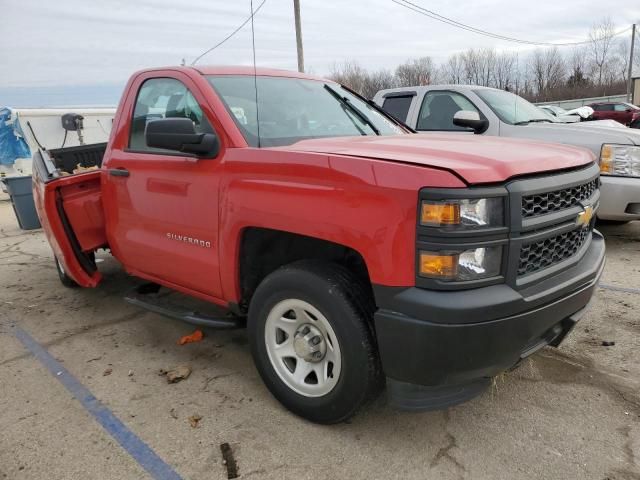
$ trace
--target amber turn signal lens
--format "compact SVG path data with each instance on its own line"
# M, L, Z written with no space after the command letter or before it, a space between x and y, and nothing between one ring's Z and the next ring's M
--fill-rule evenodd
M450 279L455 277L457 273L458 259L458 255L441 255L432 253L422 252L420 254L420 275L426 277L446 279Z
M607 174L611 174L613 171L613 148L609 145L603 145L601 152L600 161L600 169L601 173Z
M440 226L438 225L452 225L460 223L460 207L458 204L448 203L433 203L423 202L421 209L421 223L424 225Z

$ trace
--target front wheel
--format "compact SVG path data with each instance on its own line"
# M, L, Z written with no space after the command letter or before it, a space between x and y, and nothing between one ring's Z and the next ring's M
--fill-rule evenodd
M371 324L373 313L373 303L364 285L347 270L338 265L315 262L299 262L281 268L271 274L261 283L251 301L248 322L249 337L253 357L261 377L273 395L291 411L314 422L330 424L346 420L379 391L381 374Z

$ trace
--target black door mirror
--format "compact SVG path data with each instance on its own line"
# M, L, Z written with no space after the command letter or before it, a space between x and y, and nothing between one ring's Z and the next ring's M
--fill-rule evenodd
M473 129L475 134L481 134L485 132L488 128L489 124L488 120L481 118L478 112L472 111L466 111L462 110L455 113L453 119L453 124L457 126L469 128Z
M163 119L153 120L148 122L145 129L145 139L147 146L151 147L176 151L196 155L200 157L212 158L218 155L220 148L219 139L215 133L196 133L194 124L189 118L165 118Z

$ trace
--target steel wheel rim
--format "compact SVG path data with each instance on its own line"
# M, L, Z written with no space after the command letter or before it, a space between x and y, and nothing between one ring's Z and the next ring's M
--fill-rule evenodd
M269 359L279 378L292 390L301 395L308 397L321 397L331 392L339 380L341 371L341 356L340 347L333 328L325 316L316 308L307 302L297 299L287 299L279 302L270 310L265 323L265 344ZM316 339L321 336L321 341Z
M56 258L55 260L59 269L63 276L66 276L66 272L65 272L64 268L59 260Z

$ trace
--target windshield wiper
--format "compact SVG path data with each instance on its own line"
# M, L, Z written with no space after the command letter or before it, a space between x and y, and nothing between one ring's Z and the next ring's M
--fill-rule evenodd
M341 88L347 91L357 98L364 102L377 112L394 123L399 125L404 128L411 133L417 133L417 131L409 126L403 121L399 119L387 112L375 103L375 102L364 97L348 87L344 85L341 85Z
M530 120L515 122L514 125L526 125L530 123L541 123L545 122L549 123L553 123L551 120L547 119L530 119Z
M371 120L362 112L354 105L352 104L348 98L343 96L331 87L325 83L324 88L345 107L347 108L361 120L365 124L369 126L373 132L377 135L381 135L379 130Z

